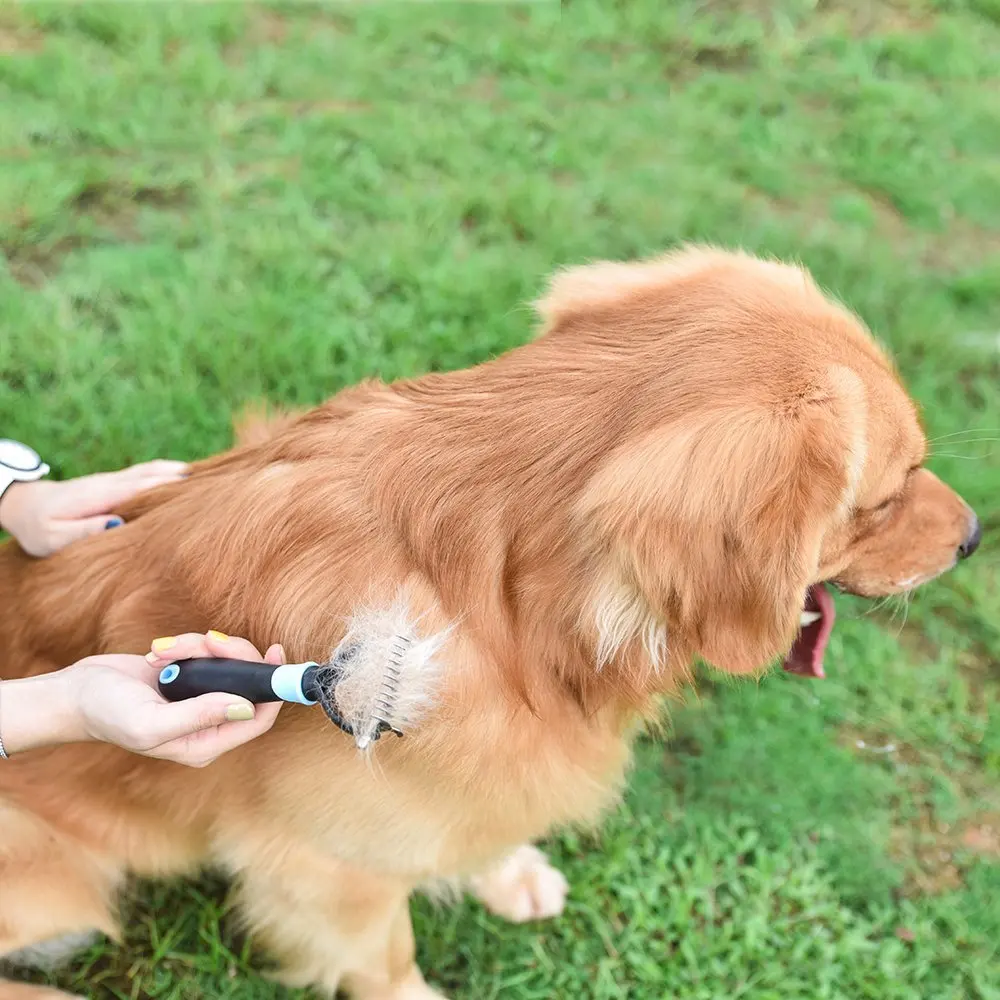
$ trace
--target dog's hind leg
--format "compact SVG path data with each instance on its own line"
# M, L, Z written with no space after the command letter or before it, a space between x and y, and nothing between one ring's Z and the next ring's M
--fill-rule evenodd
M118 932L112 909L121 874L75 842L51 828L45 821L0 799L0 940L0 958L6 963L49 967L87 944L95 931L113 936ZM2 981L0 985L0 1000L37 1000L64 994Z
M267 951L282 964L278 978L290 986L315 986L332 998L340 988L352 1000L444 1000L441 994L427 986L415 962L415 947L409 911L410 884L363 871L342 863L288 851L278 865L256 866L245 874L242 884L243 911Z

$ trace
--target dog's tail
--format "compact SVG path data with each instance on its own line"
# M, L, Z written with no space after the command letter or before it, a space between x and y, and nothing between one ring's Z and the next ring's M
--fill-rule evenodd
M293 410L275 406L264 401L245 405L233 418L234 441L237 447L260 445L272 438L299 417L305 410Z

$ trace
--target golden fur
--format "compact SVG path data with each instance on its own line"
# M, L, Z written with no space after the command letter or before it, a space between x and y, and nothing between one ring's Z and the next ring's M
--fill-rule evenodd
M146 651L152 637L220 627L263 646L281 640L293 660L326 658L356 605L389 603L402 592L426 632L455 627L443 652L445 677L434 711L407 739L383 738L367 760L319 711L286 705L272 731L201 771L135 756L102 744L35 751L0 768L0 954L92 927L114 934L115 893L126 871L156 876L217 864L237 877L244 916L293 981L367 1000L416 1000L435 996L416 969L406 900L429 879L464 878L496 909L519 919L559 910L557 874L524 846L563 824L594 820L620 793L636 723L655 714L655 701L687 681L696 656L732 674L758 674L793 644L807 586L826 579L868 597L900 592L949 568L970 531L971 511L922 465L925 444L915 411L886 356L851 313L827 300L804 270L739 254L691 248L644 264L597 264L559 274L539 304L540 337L486 365L392 384L364 383L299 416L252 420L240 447L197 464L189 481L141 496L122 512L128 524L37 563L9 543L0 553L0 660L8 677L51 670L98 651ZM3 1000L23 988L0 985Z

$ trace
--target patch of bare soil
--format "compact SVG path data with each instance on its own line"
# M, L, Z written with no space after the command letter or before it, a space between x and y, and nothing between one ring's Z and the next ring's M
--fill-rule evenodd
M37 53L44 47L45 38L42 33L8 19L0 19L0 56L13 56Z
M32 232L32 220L22 215L14 219L13 231L0 243L0 253L5 257L11 274L23 286L34 289L40 287L58 272L66 256L76 250L98 242L135 242L141 239L138 227L138 216L143 207L151 207L161 210L176 210L190 203L192 193L185 185L145 186L133 187L113 181L96 181L86 186L76 195L70 207L74 222L69 232L54 238L39 236Z

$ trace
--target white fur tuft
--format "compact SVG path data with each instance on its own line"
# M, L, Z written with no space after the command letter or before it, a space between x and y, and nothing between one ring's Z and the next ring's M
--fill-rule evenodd
M667 652L667 633L665 625L653 616L640 598L613 580L606 579L600 586L593 604L598 640L596 657L598 670L610 662L627 643L637 640L642 644L654 670L659 671L665 664Z

